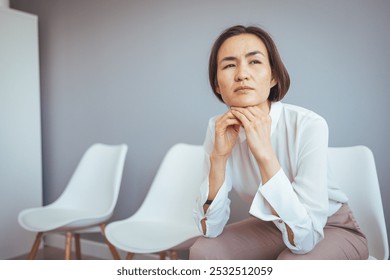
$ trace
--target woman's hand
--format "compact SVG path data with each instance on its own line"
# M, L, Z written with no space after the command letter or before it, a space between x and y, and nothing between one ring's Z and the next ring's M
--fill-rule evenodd
M268 113L265 112L258 107L248 107L244 108L238 107L232 107L231 110L232 114L240 121L245 130L248 146L257 161L261 175L263 184L275 175L280 168L280 165L272 147L271 138L271 128L272 120Z
M208 200L213 200L218 192L223 183L225 179L225 175L226 165L228 159L237 140L241 124L239 120L234 116L230 110L217 119L215 125L215 138L213 150L210 156L209 190ZM203 210L206 212L208 207L209 206L205 205Z
M218 157L222 158L226 160L230 155L233 148L237 140L240 128L241 123L235 116L230 110L217 119L215 125L215 141L214 146L211 157Z
M244 108L238 107L232 107L231 110L232 114L239 120L244 127L247 139L248 146L255 157L258 160L269 157L269 156L273 151L271 143L271 125L272 121L270 116L258 107L248 107Z

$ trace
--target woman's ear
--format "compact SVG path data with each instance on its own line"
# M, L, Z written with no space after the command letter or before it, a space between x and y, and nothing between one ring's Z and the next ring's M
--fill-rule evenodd
M274 77L271 79L270 88L271 88L278 84L277 78L276 80Z
M217 82L216 85L215 90L217 94L221 95L220 88Z

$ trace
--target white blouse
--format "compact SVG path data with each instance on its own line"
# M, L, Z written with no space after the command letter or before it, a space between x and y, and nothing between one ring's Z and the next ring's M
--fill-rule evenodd
M245 131L241 128L238 140L227 163L225 180L215 198L205 214L202 208L208 197L209 185L208 179L210 166L209 157L213 149L216 117L211 118L209 124L204 144L205 158L204 180L200 188L200 193L194 212L196 222L201 230L201 220L206 218L206 237L216 237L221 234L230 216L230 200L227 196L233 187L244 201L251 204L249 213L258 218L265 221L272 221L281 232L285 244L293 253L302 254L309 252L324 236L323 229L329 216L337 211L347 198L332 181L331 171L327 163L328 135L328 127L326 121L316 113L300 107L279 102L271 103L270 116L272 120L271 131L271 137L272 145L281 166L280 170L266 183L262 185L260 172L256 161L247 145ZM285 224L289 225L294 234L294 245L290 244ZM279 217L272 214L271 207L278 213Z

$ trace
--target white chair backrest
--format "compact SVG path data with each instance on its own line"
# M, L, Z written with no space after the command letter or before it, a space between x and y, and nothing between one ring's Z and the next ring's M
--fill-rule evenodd
M368 240L369 252L371 256L377 259L388 259L389 255L389 251L387 235L382 202L374 158L370 149L364 146L355 146L353 147L345 147L339 148L331 147L328 152L330 167L337 183L343 192L347 195L349 199L348 203L352 210L357 221Z
M96 213L112 213L116 204L120 188L122 176L127 150L127 144L117 145L94 144L85 152L69 182L63 193L51 206L62 207L87 210Z
M137 220L162 221L168 219L172 221L186 221L193 222L194 220L192 215L197 195L199 194L200 186L202 180L203 168L204 154L202 146L192 145L180 143L175 145L168 151L163 160L146 197L143 203L137 212L133 215L132 219Z

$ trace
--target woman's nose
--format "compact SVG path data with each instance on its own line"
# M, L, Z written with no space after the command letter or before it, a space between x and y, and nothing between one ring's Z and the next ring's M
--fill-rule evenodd
M243 66L238 66L237 69L235 77L235 81L241 81L249 79L249 75L247 67Z

